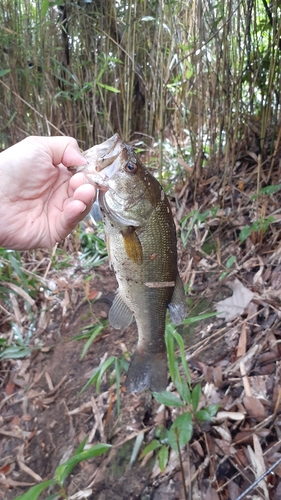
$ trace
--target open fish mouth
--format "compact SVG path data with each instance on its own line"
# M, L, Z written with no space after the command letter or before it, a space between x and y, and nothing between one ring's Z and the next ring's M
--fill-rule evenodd
M83 155L87 161L87 164L79 167L70 167L67 169L74 173L82 171L91 183L97 184L102 190L106 190L108 187L108 180L117 172L120 167L119 157L123 149L123 143L119 135L116 134L101 144L94 146L83 153Z

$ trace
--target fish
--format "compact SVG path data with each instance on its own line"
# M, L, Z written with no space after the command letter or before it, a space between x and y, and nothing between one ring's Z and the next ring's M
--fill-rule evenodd
M137 325L138 341L130 362L125 384L127 392L139 392L145 389L158 392L165 390L167 383L167 357L165 341L166 312L168 308L171 320L175 325L180 324L187 315L186 299L183 284L180 277L177 264L177 246L176 231L170 205L164 190L155 177L151 174L131 147L122 141L117 133L107 140L83 153L88 163L81 167L75 167L75 171L82 171L90 182L99 187L98 200L104 226L109 259L117 278L118 286L109 314L109 322L114 329L127 328L134 317Z

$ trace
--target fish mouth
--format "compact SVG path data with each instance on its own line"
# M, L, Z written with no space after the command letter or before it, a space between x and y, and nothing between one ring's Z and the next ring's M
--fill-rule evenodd
M83 154L88 163L83 169L83 171L86 175L89 181L95 183L103 190L107 190L109 179L119 170L120 166L119 157L123 149L123 143L119 135L115 134L110 138L102 143L91 148L84 153Z
M68 167L68 170L73 173L82 172L85 174L89 182L97 185L101 190L106 191L108 188L108 180L119 170L120 166L119 157L123 149L124 149L122 140L118 134L114 134L111 138L98 145L96 145L82 153L87 163L87 165Z

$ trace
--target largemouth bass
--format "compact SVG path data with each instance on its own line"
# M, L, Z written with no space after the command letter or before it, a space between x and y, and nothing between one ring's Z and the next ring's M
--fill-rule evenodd
M100 190L98 197L105 229L109 258L115 272L119 287L109 313L109 322L115 328L119 329L129 326L134 315L137 324L138 332L138 342L130 364L126 380L126 387L129 392L137 392L146 388L155 391L165 390L167 383L167 358L165 344L165 321L167 308L169 308L171 320L174 324L178 324L187 316L184 289L178 272L177 261L176 232L169 202L160 184L149 172L131 148L116 135L83 153L89 164L82 167L77 167L75 171L83 171L90 182L97 184Z

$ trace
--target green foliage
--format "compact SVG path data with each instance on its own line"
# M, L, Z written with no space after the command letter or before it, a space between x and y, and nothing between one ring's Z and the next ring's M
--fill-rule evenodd
M28 312L30 309L30 301L27 299L35 299L40 287L44 286L44 282L39 275L26 270L22 262L21 254L17 251L13 251L0 248L0 300L9 304L9 293L13 293L22 297L26 297L25 301L25 307ZM7 286L7 282L16 286L12 287ZM21 294L21 290L26 293Z
M106 319L105 321L101 321L97 324L91 325L89 325L83 328L82 333L72 338L75 340L82 340L87 339L87 340L83 348L80 359L82 360L85 356L91 345L98 336L104 329L107 326L108 322Z
M205 4L200 1L196 10L192 3L169 0L160 8L158 2L142 2L132 3L108 1L106 11L94 2L68 2L66 10L64 1L36 0L32 2L3 0L0 8L1 36L0 72L1 114L0 144L5 147L21 135L59 133L75 136L85 149L118 131L126 141L131 139L136 130L147 141L160 140L160 150L166 130L176 154L171 155L164 147L160 154L168 167L170 156L173 169L183 170L174 162L177 155L193 166L199 151L213 159L221 158L223 144L234 144L243 131L244 124L250 113L260 117L265 129L278 115L279 100L274 95L279 86L280 65L279 34L280 5L276 1L267 6L260 0L250 4L225 2L221 4ZM13 115L12 127L6 127ZM231 19L231 23L224 23L224 19ZM276 140L274 130L272 144Z
M169 430L166 429L161 426L156 431L156 438L151 441L144 449L141 455L142 458L152 451L157 451L157 457L160 470L163 472L168 462L169 454L169 447L178 453L191 439L193 434L194 422L198 424L212 420L218 411L219 405L210 405L204 408L198 409L202 393L201 383L198 383L193 387L185 356L183 339L175 329L171 323L167 323L165 337L168 355L168 364L171 377L174 384L177 390L178 395L168 391L154 392L153 395L157 402L180 410L180 415L177 416ZM175 355L175 342L179 348L180 354L180 360L184 375L181 374L179 362Z
M190 234L196 224L200 229L200 225L206 222L210 217L215 218L219 207L215 206L210 210L209 209L202 213L198 210L191 211L183 218L180 225L181 227L181 238L183 246L185 247L189 238Z
M162 445L158 453L158 462L161 472L164 472L166 465L167 467L169 456L169 450L167 446L166 445Z
M116 385L117 403L117 411L119 415L120 409L120 404L121 382L121 375L123 371L127 372L128 368L128 362L123 358L119 358L115 356L110 356L95 369L93 374L83 388L81 393L85 391L89 386L94 384L97 392L99 392L102 381L106 373L109 374L110 381L112 384L115 380Z
M273 216L265 217L261 217L250 225L245 225L243 229L240 231L239 238L242 243L253 233L259 233L263 235L267 230L271 223L275 222L275 218ZM251 201L263 196L270 196L277 192L281 189L281 184L266 186L260 189L259 192L251 197Z
M179 399L174 393L166 392L168 391L162 391L164 392L157 393L153 393L154 396L157 401L161 404L163 404L167 406L180 407L184 406L184 402Z
M82 461L99 456L107 452L112 446L108 444L98 444L88 449L84 450L87 438L86 437L79 446L73 456L66 462L58 466L55 473L55 478L41 483L30 488L29 491L22 495L18 496L15 500L37 500L42 492L51 486L56 489L59 488L58 493L47 498L58 498L58 495L64 497L62 498L67 498L67 496L63 486L66 479L71 473L75 466Z
M251 201L252 201L259 197L263 195L265 196L269 196L277 192L281 189L281 184L276 184L278 185L274 185L266 186L260 189L259 192L251 197Z
M21 330L12 318L11 322L12 334L9 338L9 342L4 338L0 338L0 359L17 359L29 356L31 352L29 345L33 333L36 313L33 307L36 298L39 293L41 288L45 286L44 280L39 275L25 268L21 255L18 251L13 251L0 248L0 302L4 305L7 310L13 310L13 303L12 296L15 296L19 305L27 315L29 319L29 325Z
M262 234L264 234L272 222L273 223L276 219L272 216L270 216L266 218L260 218L256 221L250 225L247 225L240 231L239 238L242 243L254 232L259 232Z
M48 487L56 484L55 480L51 479L34 486L27 492L26 493L15 498L15 500L37 500L43 491L47 489Z
M225 271L220 275L219 279L222 280L229 274L229 271L233 265L236 261L236 256L232 256L228 258L225 264L227 271Z
M56 482L62 487L65 480L72 471L75 466L82 461L99 456L103 454L111 448L111 444L105 444L101 443L83 451L84 445L79 447L74 455L66 462L58 467L56 471ZM86 438L83 443L85 444Z
M26 338L23 338L22 334L17 324L12 323L12 328L13 336L11 340L11 344L8 344L8 341L5 339L0 339L0 360L9 359L19 359L27 357L31 354L31 350L28 346L31 335L26 334Z
M68 268L71 264L72 256L63 249L58 247L57 247L55 252L52 254L51 258L52 268L56 270L57 271Z
M190 440L192 436L193 432L192 416L190 412L186 412L176 418L171 427L168 434L168 442L171 447L175 451L179 452L179 450L183 448Z
M106 245L104 239L104 231L102 223L99 223L97 232L89 233L85 231L79 230L79 238L81 253L80 257L81 263L84 267L96 267L102 264L107 258L107 252Z

